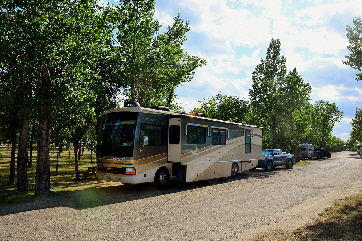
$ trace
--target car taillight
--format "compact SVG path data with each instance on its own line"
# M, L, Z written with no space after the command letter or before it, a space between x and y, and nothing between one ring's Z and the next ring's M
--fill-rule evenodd
M133 167L126 167L125 172L126 175L136 175L136 169Z

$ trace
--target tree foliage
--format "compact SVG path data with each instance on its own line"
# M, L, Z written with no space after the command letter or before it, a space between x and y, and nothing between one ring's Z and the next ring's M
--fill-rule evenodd
M142 106L163 105L170 106L175 96L175 88L183 82L187 82L191 80L195 69L205 64L206 61L196 56L191 56L182 48L183 44L186 40L186 33L190 30L189 23L184 21L179 14L174 19L174 23L168 27L165 33L159 34L161 26L158 21L153 19L155 8L155 0L139 1L123 0L120 8L118 14L122 16L118 26L117 40L119 45L115 52L119 66L117 75L121 77L120 81L128 98L139 102Z
M102 5L96 0L44 0L24 1L2 0L0 8L0 96L3 101L0 105L2 139L10 140L13 145L12 152L15 158L15 147L19 143L18 165L24 178L17 180L26 182L26 170L23 168L26 161L27 142L34 137L32 125L38 124L38 149L35 193L40 194L50 192L49 150L51 139L60 145L68 138L76 148L86 135L94 136L98 118L104 110L115 107L117 99L120 95L137 100L146 105L172 104L175 95L174 91L179 84L191 80L194 69L206 63L202 58L188 55L182 47L186 38L185 34L190 30L189 23L184 21L179 15L174 18L174 22L163 34L159 34L160 24L153 19L155 0L140 1L122 0L119 5ZM15 174L15 159L12 157L9 179L9 183L13 185ZM75 172L77 173L77 163L75 159Z
M280 89L285 77L286 71L286 67L285 65L286 61L285 57L280 54L281 45L279 40L272 39L267 50L265 59L261 59L261 63L257 65L252 75L253 82L252 87L249 91L251 109L254 123L261 126L266 127L271 131L269 133L265 132L268 136L272 141L272 146L276 147L276 134L278 122L278 117L283 108L280 101L281 95Z
M357 17L353 19L353 26L347 26L346 31L347 29L347 36L349 43L347 47L350 52L351 52L349 55L345 56L346 60L342 62L351 67L360 71L361 71L362 65L362 22L361 17ZM357 76L356 80L362 80L362 73L358 73Z
M297 152L301 141L307 134L310 129L310 116L307 112L311 109L309 103L311 91L311 87L309 83L306 84L295 68L291 71L290 71L283 81L279 90L280 94L280 104L282 108L278 117L278 124L277 133L280 147L286 150Z
M338 108L335 103L331 103L327 101L320 100L315 103L313 107L312 118L312 128L310 133L308 137L308 142L320 147L325 147L327 142L332 138L332 133L334 124L340 121L343 115L343 113Z
M30 96L23 102L34 105L39 125L37 167L37 174L35 193L40 194L49 192L50 188L49 148L50 142L50 131L55 119L64 108L63 103L64 98L70 93L68 89L81 89L86 92L89 90L88 85L97 74L95 64L100 52L106 47L104 39L111 37L111 30L106 22L96 1L81 1L60 0L56 1L29 1L21 2L5 1L1 9L2 38L1 43L2 50L1 67L5 76L4 82L32 87L25 90L21 96Z
M239 123L246 122L247 117L249 110L249 102L238 97L234 96L228 96L220 93L215 96L213 96L207 99L204 99L204 101L200 101L201 105L200 108L195 108L193 112L203 113L209 118L222 120L235 122Z
M351 122L352 128L351 135L350 135L352 140L358 142L358 143L362 143L362 109L357 108L356 111L355 116L352 120Z
M264 127L263 132L263 147L269 147L280 148L291 151L298 156L299 144L306 142L314 144L318 146L325 147L327 142L331 139L334 124L340 120L343 114L334 103L330 103L326 101L317 101L314 105L310 103L311 86L308 82L306 84L295 68L287 74L286 65L286 59L280 55L281 48L279 40L272 39L267 51L266 58L261 60L260 64L256 66L252 76L253 80L252 88L249 92L250 100L250 117L251 124L255 124Z

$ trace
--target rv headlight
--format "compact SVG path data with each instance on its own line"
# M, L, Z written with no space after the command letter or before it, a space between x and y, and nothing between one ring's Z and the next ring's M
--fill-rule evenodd
M133 167L126 167L125 172L126 175L136 175L136 169Z

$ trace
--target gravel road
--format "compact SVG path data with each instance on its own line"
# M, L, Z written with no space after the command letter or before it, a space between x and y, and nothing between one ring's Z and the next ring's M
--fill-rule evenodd
M231 180L202 182L179 186L174 186L165 190L157 190L151 185L124 186L117 183L107 184L101 183L97 186L69 193L57 193L47 197L42 197L31 203L4 207L0 207L0 240L253 240L263 234L272 234L282 230L293 230L309 222L336 200L362 191L362 159L356 157L353 152L344 152L332 153L332 159L316 160L305 166L296 166L292 169L278 168L270 173L259 170L242 174Z

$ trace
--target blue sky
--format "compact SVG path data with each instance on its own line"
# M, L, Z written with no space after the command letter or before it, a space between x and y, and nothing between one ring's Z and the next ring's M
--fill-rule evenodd
M362 83L355 80L357 71L342 63L345 55L349 54L347 49L348 41L346 37L346 25L352 25L353 17L362 16L362 5L360 1L354 0L298 0L181 0L157 0L155 17L165 26L172 24L174 18L179 12L185 20L190 22L191 29L187 35L188 39L184 46L189 54L199 56L207 60L208 64L196 70L195 76L191 82L184 84L177 89L178 102L188 111L195 107L199 100L221 93L248 99L248 93L252 83L252 73L256 66L265 55L271 39L281 39L281 52L287 60L287 67L289 71L296 69L305 81L312 85L312 102L319 100L324 100L336 103L339 109L345 113L342 121L336 124L333 134L345 140L349 138L351 127L350 121L354 117L356 108L362 108Z

